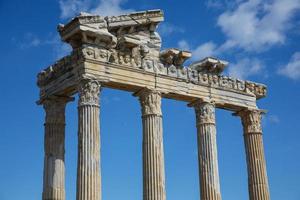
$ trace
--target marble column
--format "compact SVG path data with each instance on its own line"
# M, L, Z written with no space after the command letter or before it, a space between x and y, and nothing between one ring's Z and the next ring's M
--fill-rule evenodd
M248 180L249 194L250 200L269 200L270 198L268 182L264 152L263 143L261 121L261 116L263 112L259 110L244 110L236 113L241 117L243 126L244 134L244 139L246 154L248 173Z
M65 155L65 111L66 103L73 98L59 97L53 97L43 101L42 103L44 107L46 113L45 124L45 130L44 149L45 153L44 162L43 188L43 192L42 197L43 200L65 200L65 165L64 161Z
M163 144L163 132L162 123L161 100L161 95L159 92L146 89L142 90L135 95L139 96L142 112L143 134L143 200L166 200L165 183L164 153Z
M100 161L100 132L99 109L99 101L100 85L97 81L91 80L82 80L78 87L79 96L78 109L78 118L79 122L78 127L78 153L77 176L77 189L76 200L101 200L101 184Z
M196 115L197 136L198 146L198 154L199 170L200 190L201 200L221 200L220 184L219 179L218 163L217 148L216 134L215 113L215 107L213 103L204 102L199 100L191 105L194 106Z

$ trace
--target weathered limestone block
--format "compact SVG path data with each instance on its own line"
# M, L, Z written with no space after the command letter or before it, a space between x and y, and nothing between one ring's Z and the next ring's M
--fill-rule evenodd
M235 114L241 117L243 126L244 134L244 138L246 154L248 173L249 200L269 200L270 198L269 188L268 181L264 151L263 144L262 132L261 121L261 116L264 111L258 110L243 110Z
M78 110L79 114L78 119L79 119L78 142L78 155L77 178L77 193L76 200L101 200L101 183L100 160L100 133L99 110L99 101L100 85L97 81L91 80L82 80L78 87L79 95Z
M146 89L144 89L136 94L139 98L142 110L143 134L143 200L166 200L165 181L164 154L163 141L162 115L161 108L161 94L158 92Z
M197 70L199 72L209 73L214 74L218 74L222 73L224 69L228 64L228 62L226 61L220 60L216 58L208 57L205 58L199 61L197 61L193 63L189 66L189 68Z
M187 51L180 50L175 48L169 48L171 49L162 50L164 51L160 52L160 58L163 63L167 65L174 65L180 68L182 68L183 63L192 56L191 52Z
M68 101L73 100L72 98L60 97L52 97L39 103L43 105L46 113L45 126L45 130L44 149L45 153L44 162L43 191L42 200L65 200L65 108Z
M102 17L97 15L92 15L88 13L82 13L74 18L68 23L65 25L60 24L58 27L58 30L61 36L62 40L70 44L74 50L78 48L83 46L81 45L95 45L99 47L102 47L106 49L114 48L117 42L117 38L115 36L108 32L107 28L107 24L106 20Z
M138 12L124 15L107 17L105 18L108 24L108 31L118 38L118 44L116 48L121 58L125 55L131 59L133 67L141 67L145 69L151 69L154 73L153 62L151 67L147 61L159 61L159 55L161 47L161 39L159 35L156 31L157 25L164 19L163 14L161 10L150 10L146 11ZM141 66L141 60L144 60L144 63L148 63Z
M197 129L198 147L199 170L200 182L200 188L201 200L221 200L221 196L220 187L218 166L217 145L216 137L215 114L215 107L213 103L204 102L200 100L190 105L195 108Z

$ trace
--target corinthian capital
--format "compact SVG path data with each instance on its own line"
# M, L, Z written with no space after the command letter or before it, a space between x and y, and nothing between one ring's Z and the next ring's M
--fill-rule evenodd
M99 98L100 88L101 86L98 81L89 79L85 79L81 80L78 86L79 98L78 106L88 105L95 106L99 106Z
M135 94L135 96L138 96L140 101L143 116L148 115L157 115L161 116L162 115L161 106L161 93L157 91L148 89L144 89Z
M238 112L235 114L241 117L241 118L244 131L244 134L259 133L261 134L262 132L262 128L261 124L262 114L265 112L261 110L243 110Z
M193 106L195 109L197 124L215 124L215 106L213 103L207 102L205 102L200 100L190 105Z

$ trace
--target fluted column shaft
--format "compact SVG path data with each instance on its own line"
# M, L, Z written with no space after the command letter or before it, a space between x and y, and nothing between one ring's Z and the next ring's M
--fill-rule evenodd
M78 154L77 177L77 193L76 200L101 200L101 184L100 161L100 133L99 110L99 100L100 86L97 81L89 80L83 80L79 85L78 89L79 93L78 111L79 115L78 118L79 122L78 129Z
M210 103L199 101L194 104L196 116L197 132L198 150L199 172L200 186L200 190L201 200L221 200L220 184L219 179L218 165L217 146L216 136L215 115L215 106Z
M138 93L142 109L143 135L143 200L166 200L165 183L164 153L163 142L162 114L161 109L161 94L158 92L145 89Z
M262 111L258 110L247 110L237 113L241 116L244 132L244 137L246 156L247 162L248 176L248 180L249 194L250 200L269 200L270 198L266 166L264 151L263 144L262 132L261 121L261 117Z
M65 149L65 108L66 104L69 99L61 97L55 97L46 100L42 103L46 112L45 127L44 152L45 150L44 165L43 188L42 200L65 200L65 165L64 161Z

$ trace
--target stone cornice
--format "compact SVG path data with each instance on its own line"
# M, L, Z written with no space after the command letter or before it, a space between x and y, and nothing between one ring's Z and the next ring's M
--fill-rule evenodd
M164 17L163 12L160 10L147 10L149 11L144 11L127 14L118 16L109 16L105 18L108 24L109 29L112 29L122 27L139 26L152 23L156 25L157 24L162 21L163 21Z

